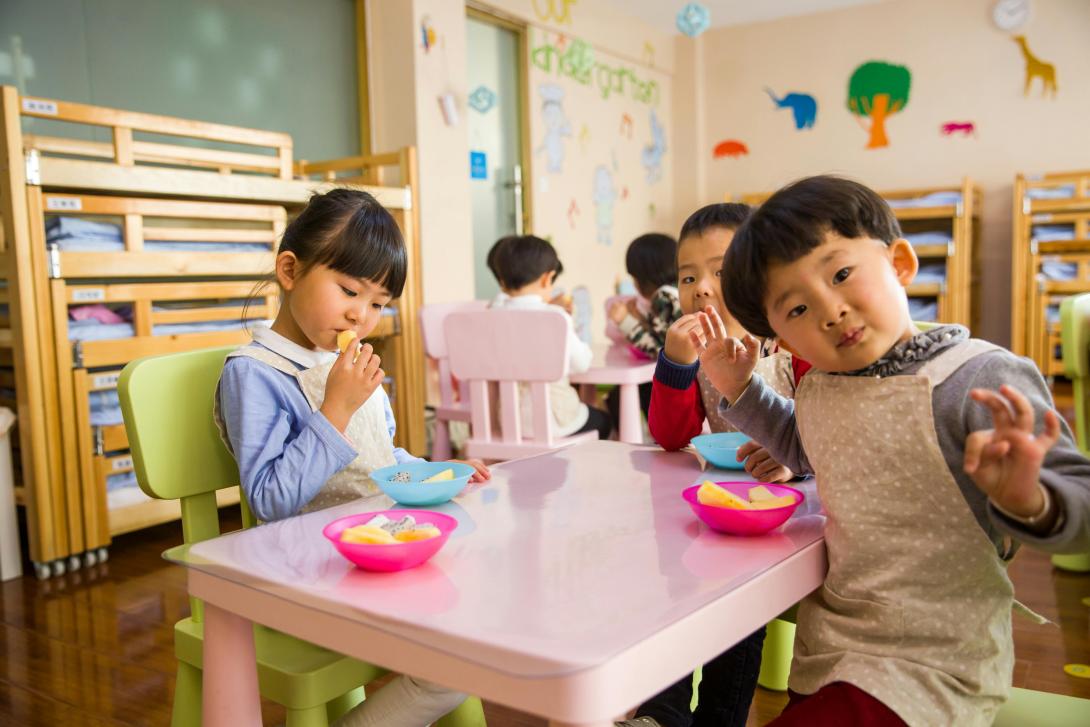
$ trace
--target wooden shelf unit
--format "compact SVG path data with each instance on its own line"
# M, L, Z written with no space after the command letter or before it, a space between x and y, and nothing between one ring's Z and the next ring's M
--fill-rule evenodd
M420 256L415 149L407 148L388 154L309 164L294 161L290 135L23 96L6 85L0 97L0 305L8 306L0 316L0 388L16 394L5 402L17 409L17 498L26 510L30 550L39 578L96 560L112 535L178 518L177 504L146 500L111 512L106 506L105 476L126 468L124 427L91 427L88 409L88 393L110 388L112 377L133 357L248 341L244 330L153 336L154 325L242 317L239 305L181 310L156 308L161 302L246 298L273 267L274 250L289 218L316 192L341 185L370 191L399 220L409 249L409 273L404 294L373 335L392 383L398 445L418 454L424 454L424 366L416 315L420 302ZM134 337L74 345L68 339L68 308L75 304L132 304ZM54 215L73 215L118 225L124 248L111 251L73 251L47 245L46 219ZM106 129L112 143L22 133L23 117L47 118L73 127ZM250 252L162 251L147 241L264 244L267 250ZM268 288L255 301L248 315L271 319L275 314L275 288ZM147 140L149 135L179 137L179 144ZM227 144L247 151L224 151Z
M1017 175L1014 187L1012 246L1012 351L1032 358L1045 376L1063 375L1058 309L1060 302L1067 296L1090 291L1090 170L1033 175ZM1054 271L1074 272L1070 279L1059 279Z

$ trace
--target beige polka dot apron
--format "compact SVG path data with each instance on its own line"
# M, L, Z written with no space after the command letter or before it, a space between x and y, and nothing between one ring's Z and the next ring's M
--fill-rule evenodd
M794 398L795 389L791 355L786 352L777 352L760 359L756 365L755 370L777 393L788 398ZM722 396L707 378L702 369L697 371L697 379L709 426L712 432L733 432L737 429L719 414L719 403Z
M789 685L792 690L809 695L831 682L844 681L859 687L889 706L909 725L990 725L1009 689L1013 665L1011 622L1013 588L1001 558L973 515L943 457L933 422L932 391L968 360L996 347L976 339L952 347L926 363L916 375L869 377L834 376L811 370L801 381L797 395L797 420L802 443L816 474L818 492L828 516L825 533L830 567L823 585L801 602Z
M379 490L369 475L373 470L396 463L390 438L381 397L373 395L352 415L345 432L346 437L359 454L351 463L330 477L320 491L300 512L307 512L326 508L359 498L376 494ZM310 369L300 370L289 360L266 348L247 345L231 353L227 357L246 356L255 359L297 379L302 390L313 411L318 411L324 401L326 381L335 359ZM219 407L218 393L213 412L222 436L230 448Z

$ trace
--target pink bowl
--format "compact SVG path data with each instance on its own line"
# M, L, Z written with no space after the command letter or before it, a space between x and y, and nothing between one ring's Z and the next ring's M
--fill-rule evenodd
M794 504L767 510L737 510L704 505L698 502L697 495L700 485L696 485L686 488L682 494L698 518L714 531L735 535L758 535L766 533L778 527L789 519L804 498L803 493L793 488L769 483L747 482L718 482L716 484L741 497L748 499L748 489L763 484L776 496L791 495L795 498Z
M328 524L323 530L323 534L345 558L364 570L386 572L406 570L424 563L440 550L458 524L456 519L444 514L430 511L405 509L370 512L343 517ZM378 515L384 515L394 521L409 514L420 524L432 524L440 530L439 536L425 540L386 545L347 543L340 541L341 533L347 528L366 523Z

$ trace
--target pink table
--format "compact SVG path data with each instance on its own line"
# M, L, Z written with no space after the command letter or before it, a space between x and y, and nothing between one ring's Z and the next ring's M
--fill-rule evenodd
M594 385L611 384L620 386L619 441L635 444L643 443L638 385L652 381L656 364L654 360L638 358L625 346L614 344L594 344L592 348L594 356L590 369L583 373L570 375L569 380L581 386L584 401L594 402Z
M392 502L382 495L167 551L166 558L188 567L189 593L205 601L204 725L258 725L261 721L251 625L254 621L398 672L405 672L552 720L553 725L602 726L745 637L819 585L825 573L824 520L811 484L801 510L778 531L755 539L716 535L696 520L679 493L701 479L746 479L745 473L703 472L696 455L601 441L495 466L492 483L470 490L438 509L459 519L459 530L429 563L399 574L368 574L349 565L320 534L325 523L344 515L387 508Z

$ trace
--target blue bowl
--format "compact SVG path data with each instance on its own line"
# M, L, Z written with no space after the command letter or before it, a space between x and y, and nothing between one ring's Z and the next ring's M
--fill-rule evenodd
M447 502L462 491L475 471L473 467L465 464L449 462L413 462L385 467L372 471L371 477L383 492L400 504L414 506L430 506ZM454 470L454 479L427 484L421 481L448 469ZM401 472L407 472L412 480L406 483L389 481L393 476Z
M720 469L741 470L745 468L744 462L737 461L737 450L744 444L749 442L751 438L740 432L723 432L702 435L692 438L691 443L704 458L713 466Z

